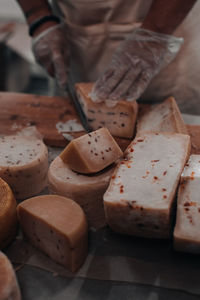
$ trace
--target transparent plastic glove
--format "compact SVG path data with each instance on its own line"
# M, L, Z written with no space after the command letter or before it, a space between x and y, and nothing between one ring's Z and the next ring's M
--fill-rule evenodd
M67 77L69 65L69 47L67 39L67 34L63 28L64 27L60 24L51 27L47 29L33 39L32 48L36 59L38 63L44 67L51 76L55 77L57 81L59 86L63 89L65 89L67 84Z
M116 51L110 64L104 74L96 82L91 93L91 97L94 102L101 102L105 100L110 107L113 100L115 105L118 100L123 98L128 101L132 101L139 98L155 75L175 57L179 50L183 42L183 39L168 35L158 33L137 27L120 46Z

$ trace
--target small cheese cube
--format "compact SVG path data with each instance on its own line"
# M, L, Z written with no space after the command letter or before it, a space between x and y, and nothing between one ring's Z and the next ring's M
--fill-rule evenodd
M111 228L117 232L126 234L152 238L169 238L171 232L173 205L176 191L180 176L190 151L190 137L182 134L168 133L147 133L137 137L130 145L127 150L125 159L120 162L113 175L108 189L104 195L104 204L106 219Z
M16 201L10 188L7 183L0 178L0 249L5 247L13 238L15 235L17 231L17 226Z
M167 99L162 103L153 106L148 109L150 110L145 110L145 111L139 118L137 124L137 133L138 135L145 131L162 132L173 132L177 133L188 134L187 128L183 120L182 116L175 100L173 97L170 97Z
M200 254L200 191L200 155L191 155L188 163L187 163L181 176L181 181L178 193L177 214L176 223L174 233L174 246L175 250Z
M49 189L52 194L55 194L70 198L77 202L83 209L87 217L88 222L90 227L93 227L97 229L105 226L105 216L103 206L103 196L109 184L110 179L114 171L116 164L114 164L108 168L99 173L87 176L88 175L82 175L71 170L62 160L59 156L51 163L48 174L49 185Z
M66 267L73 272L77 270L83 263L86 257L88 240L88 230L86 218L84 212L78 204L70 199L55 195L45 195L31 198L20 203L17 208L18 215L21 227L24 234L34 246L46 253L47 255L60 264Z
M93 83L79 83L75 85L77 97L79 101L88 120L91 129L96 130L102 127L107 127L112 135L114 136L128 138L132 138L134 134L137 115L138 109L137 101L129 102L123 100L119 101L117 105L111 108L107 107L104 102L100 103L95 103L91 100L90 95L93 85Z
M61 159L73 170L77 172L86 174L99 172L117 160L123 154L121 150L109 132L106 128L102 128L73 140L68 145L60 155Z
M11 263L4 253L0 252L0 300L21 300L21 296L20 292L15 273L11 264Z

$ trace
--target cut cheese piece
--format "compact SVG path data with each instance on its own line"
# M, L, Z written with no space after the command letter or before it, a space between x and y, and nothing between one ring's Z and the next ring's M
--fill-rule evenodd
M100 171L114 162L121 157L123 153L109 132L107 128L102 128L95 131L78 138L70 142L69 144L60 155L61 159L74 171L87 174L91 173L95 173Z
M87 255L88 235L88 230L86 218L84 213L80 206L72 200L68 198L55 195L45 195L43 196L34 197L24 201L18 205L17 210L21 227L24 234L34 246L41 250L58 263L66 267L73 272L77 270L83 263Z
M136 101L128 102L123 100L119 101L117 105L111 108L107 107L105 103L95 103L91 100L90 95L93 85L93 83L79 83L75 85L77 97L79 101L88 120L90 126L92 130L96 130L102 127L107 127L112 135L114 136L128 138L132 138L134 134L137 115L138 109L138 105Z
M200 228L200 183L200 155L191 155L189 162L187 163L181 176L181 182L178 193L177 214L176 224L174 232L174 246L175 250L196 253L200 253L200 234L199 236Z
M155 105L149 108L149 110L145 110L143 114L139 118L137 124L137 134L139 135L143 132L149 131L158 132L173 132L177 133L188 134L187 128L185 124L179 109L175 100L173 97L169 97L171 98L166 99L163 103Z
M0 137L0 175L10 186L14 194L17 199L23 199L37 194L43 190L47 184L48 158L48 153L47 149L42 140L32 137L19 136L14 136Z
M0 178L0 249L1 249L8 245L8 243L12 240L16 233L17 229L17 222L16 205L16 201L10 188L7 183Z
M7 257L6 256L6 255L1 252L0 253L0 300L20 300L21 298L21 296L19 288L17 281L16 276L11 263Z
M49 184L49 188L51 193L56 194L70 198L77 202L83 209L87 217L90 226L96 228L100 228L105 226L105 216L103 206L103 196L109 184L110 179L114 170L115 165L95 175L85 176L87 175L81 175L73 171L63 162L59 156L51 163L48 174Z
M106 219L111 228L117 232L144 237L157 238L169 238L171 229L173 204L176 191L180 176L185 163L188 157L190 149L190 137L186 135L171 133L146 133L146 134L136 138L130 145L127 150L125 159L120 162L113 175L109 187L104 196L104 203Z

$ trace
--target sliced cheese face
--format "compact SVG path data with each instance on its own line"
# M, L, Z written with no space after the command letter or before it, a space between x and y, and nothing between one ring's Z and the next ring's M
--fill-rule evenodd
M90 174L91 173L96 173L102 170L106 167L110 165L122 156L123 153L109 132L107 128L102 128L95 131L73 140L68 145L60 155L61 159L68 165L70 169L80 173Z
M79 101L88 120L90 126L92 130L96 130L102 127L107 127L112 135L117 137L132 138L134 134L137 115L138 110L138 106L136 101L131 102L123 101L124 100L119 101L117 105L111 108L107 107L104 102L100 103L95 103L91 100L90 95L93 85L93 83L79 83L75 85L77 97Z
M15 273L11 264L9 260L3 252L0 252L0 300L21 300L21 296Z
M77 202L83 209L87 217L90 226L96 228L100 228L105 226L105 216L103 206L103 196L109 184L110 179L114 171L116 164L107 169L94 175L81 175L71 170L62 160L59 156L51 163L48 174L49 185L49 189L51 193L56 194L70 198Z
M106 219L111 228L116 231L121 233L145 237L158 238L169 238L171 229L172 217L172 210L177 187L181 173L190 151L190 137L186 135L169 133L147 133L144 135L138 136L129 146L124 160L120 162L113 175L108 189L104 196L104 203Z
M8 245L8 243L12 240L15 235L17 231L17 222L16 205L16 201L10 188L7 183L0 178L0 249L1 249Z
M80 206L75 202L68 198L55 195L46 195L42 196L34 197L24 201L18 205L17 210L20 224L24 234L34 246L41 250L54 260L67 268L73 272L77 270L83 263L87 255L88 233L88 228L86 218L84 213Z
M183 120L182 116L175 100L173 97L169 97L171 98L166 99L163 103L152 106L149 110L146 110L142 116L138 119L137 126L137 133L138 135L142 133L143 132L149 131L158 132L172 132L179 133L188 134L186 125L185 124Z
M181 181L178 193L177 214L176 223L174 233L174 246L175 250L180 251L195 253L200 253L200 234L199 236L200 228L200 166L200 155L191 155L189 160L185 167L183 172L181 176Z
M8 136L4 137L0 137L0 177L4 179L10 186L14 194L17 199L23 199L37 194L43 190L47 184L48 158L48 152L46 147L40 139L21 136Z

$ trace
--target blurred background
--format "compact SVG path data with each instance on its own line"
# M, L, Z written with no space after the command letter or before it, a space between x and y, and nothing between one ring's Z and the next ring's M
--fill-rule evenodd
M28 29L24 17L20 8L15 0L0 0L0 91L6 91L30 93L49 95L54 95L55 91L54 81L48 77L46 73L35 61L31 49L31 40L28 34Z

